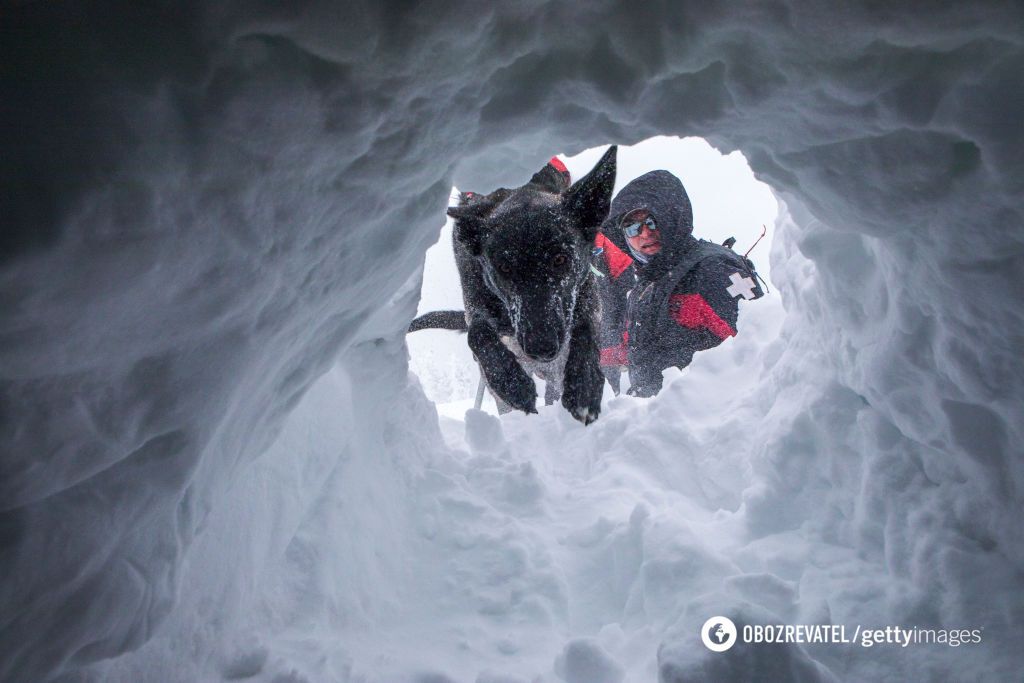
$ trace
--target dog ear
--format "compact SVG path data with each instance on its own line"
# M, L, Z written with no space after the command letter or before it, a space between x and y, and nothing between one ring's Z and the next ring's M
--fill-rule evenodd
M460 197L460 205L448 208L447 215L455 219L454 234L455 239L463 243L473 255L480 255L482 248L482 238L486 220L496 207L510 195L511 191L504 188L500 188L489 194L484 196L463 193Z
M597 230L609 213L615 181L617 164L617 145L612 145L589 173L569 188L562 200L562 209L564 213L575 218L578 226L587 240L592 241L596 236Z

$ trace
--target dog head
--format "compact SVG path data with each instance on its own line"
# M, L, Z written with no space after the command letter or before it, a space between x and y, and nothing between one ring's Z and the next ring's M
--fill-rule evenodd
M591 251L598 227L608 214L615 179L617 147L612 146L589 174L560 194L541 170L523 187L513 190L501 189L447 211L457 221L455 237L480 264L484 284L501 301L512 324L516 340L527 356L541 362L553 360L561 351L572 327L577 299L588 276Z

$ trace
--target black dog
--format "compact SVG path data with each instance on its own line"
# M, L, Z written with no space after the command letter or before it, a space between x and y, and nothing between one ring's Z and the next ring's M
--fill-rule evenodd
M428 313L412 322L410 331L432 327L468 330L468 344L481 366L487 384L500 403L528 413L536 411L536 391L531 371L557 389L547 396L555 399L561 386L561 403L578 420L588 425L599 416L604 377L600 371L595 319L598 303L589 264L596 231L608 213L615 179L617 147L612 146L589 174L567 189L549 164L518 189L499 189L486 196L462 194L459 206L450 208L447 214L454 218L454 245L466 312L446 311Z

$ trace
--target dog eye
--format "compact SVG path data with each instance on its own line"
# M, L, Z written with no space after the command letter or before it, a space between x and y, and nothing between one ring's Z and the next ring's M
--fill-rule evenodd
M557 268L563 268L567 264L568 260L567 256L563 253L557 253L551 260L551 265Z
M497 268L500 273L505 276L509 276L512 274L513 270L512 266L507 262L502 262L498 264Z

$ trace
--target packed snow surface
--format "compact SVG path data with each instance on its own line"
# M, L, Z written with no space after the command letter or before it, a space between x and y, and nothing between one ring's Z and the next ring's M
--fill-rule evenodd
M1022 318L1024 147L1024 11L1018 3L895 4L535 2L477 3L231 2L192 7L23 2L3 9L0 49L1 220L0 297L0 680L370 682L1014 680L1024 666L1024 512ZM778 295L743 310L740 335L671 377L657 399L608 398L599 422L584 429L557 409L504 417L433 406L408 368L403 330L416 311L424 251L435 241L451 186L478 190L519 184L552 154L657 135L701 136L724 153L739 149L781 202L770 266ZM716 614L737 622L982 629L981 644L910 646L742 646L718 655L699 644L699 625Z

